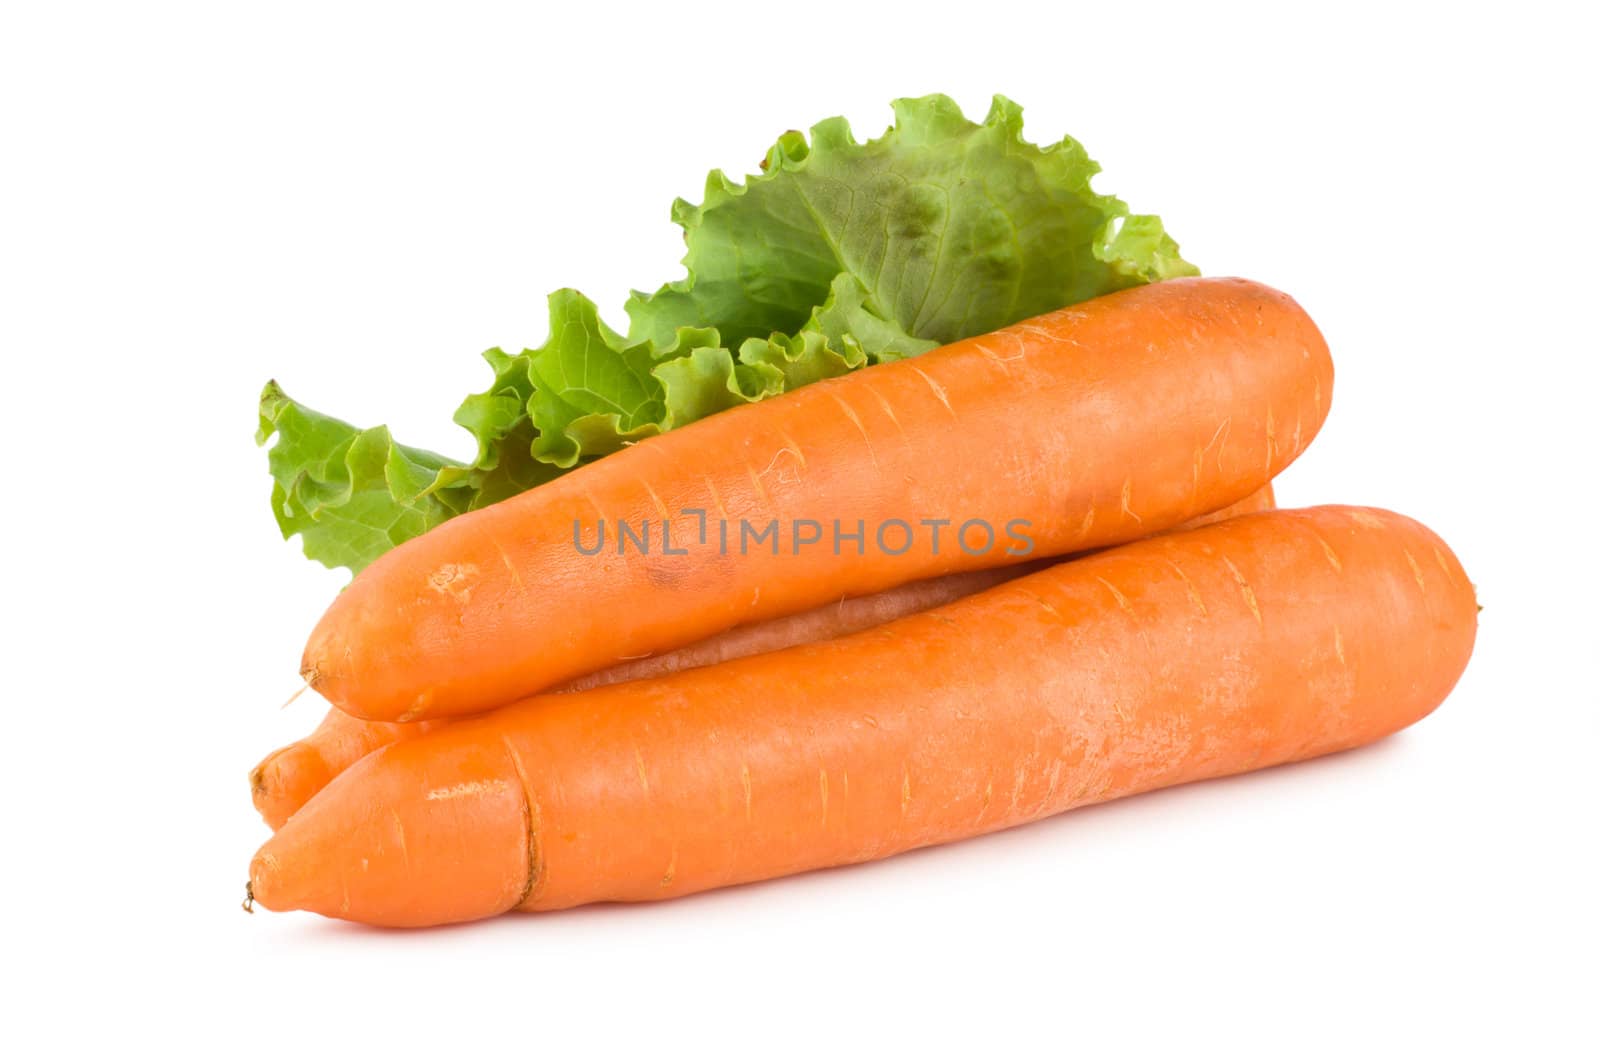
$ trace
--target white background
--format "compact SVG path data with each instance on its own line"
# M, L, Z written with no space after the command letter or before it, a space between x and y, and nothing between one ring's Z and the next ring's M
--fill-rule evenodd
M1586 35L1554 5L1338 8L1078 5L914 4L880 18L867 4L660 5L644 16L599 3L555 11L305 5L9 4L0 20L0 389L3 393L7 757L1 787L6 1042L35 1058L131 1044L202 1059L464 1059L496 1048L518 1059L780 1057L1163 1059L1595 1059L1597 647L1594 81ZM244 773L264 751L308 729L323 711L311 697L283 710L307 630L342 581L280 541L268 513L266 459L252 444L256 391L271 374L305 402L437 450L468 451L449 413L487 378L478 350L540 343L546 290L580 286L616 319L624 291L678 275L672 197L698 198L707 168L747 172L779 132L843 112L862 136L882 132L892 96L946 91L979 118L996 90L1023 103L1032 140L1074 134L1106 168L1098 186L1162 217L1206 272L1246 274L1294 293L1326 330L1340 374L1332 418L1309 455L1279 481L1285 505L1353 501L1404 510L1447 536L1479 586L1485 608L1476 660L1443 709L1399 738L1325 761L1123 801L1001 835L881 863L645 907L607 907L423 933L375 933L308 916L240 912L246 863L266 833L249 803Z

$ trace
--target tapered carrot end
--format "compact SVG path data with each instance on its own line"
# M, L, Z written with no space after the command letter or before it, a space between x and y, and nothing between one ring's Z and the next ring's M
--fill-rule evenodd
M373 754L338 776L294 814L256 854L250 866L249 891L257 904L271 911L301 910L383 926L422 926L478 919L510 910L529 892L532 873L531 817L518 773L503 742L484 742L469 724L394 744Z
M330 634L329 615L325 614L313 630L303 650L299 673L307 686L328 697L330 692L324 689L328 685L333 670L324 666L330 660L333 638ZM336 598L334 606L328 614L336 614L340 602Z
M280 889L275 873L279 865L275 857L265 852L265 846L252 860L246 887L246 899L243 906L253 913L256 903L274 911L287 911L296 907L287 901L286 896Z
M277 830L325 784L332 774L321 757L305 743L297 742L268 754L252 771L249 776L253 803L270 828Z
M357 652L351 645L349 613L362 615L361 604L366 595L349 587L336 600L313 630L302 653L299 673L307 688L314 690L334 706L356 717L377 721L407 720L404 715L412 700L411 695L385 691L381 697L374 697L365 689L372 684L352 683L352 678L373 671L382 673L390 671L379 652L377 661L351 657ZM370 641L381 647L394 644L386 637L375 637ZM352 693L362 693L364 698L353 698Z

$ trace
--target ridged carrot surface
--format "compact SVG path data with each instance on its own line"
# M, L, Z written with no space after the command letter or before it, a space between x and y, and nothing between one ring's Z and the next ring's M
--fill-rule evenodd
M996 567L1016 561L1001 548L977 556L954 548L949 538L960 523L982 519L997 531L1025 519L1036 556L1054 556L1139 538L1239 501L1263 486L1301 451L1325 420L1333 369L1322 337L1302 309L1283 293L1245 280L1185 278L1118 292L927 353L815 383L762 403L736 408L641 443L492 507L462 515L378 558L339 595L309 638L301 671L334 705L367 719L414 720L479 712L632 657L663 652L730 628L954 571ZM698 543L684 514L696 510L737 523L864 522L869 536L889 522L953 521L940 552L924 532L904 551L723 552L715 534ZM675 519L682 554L581 554L573 540L592 542L602 521L613 529Z
M1414 521L1382 510L1328 507L1247 516L1066 562L948 605L846 637L651 680L535 699L386 748L356 764L314 799L259 851L251 867L251 890L260 904L388 925L428 925L605 900L649 900L879 857L980 834L1119 796L1320 755L1370 742L1418 720L1441 702L1460 676L1473 647L1477 608L1470 581L1443 541Z
M1039 562L1026 562L1000 569L958 573L903 585L867 596L845 599L796 614L742 626L670 652L614 665L552 689L556 691L577 690L661 675L845 635L984 590L1037 568ZM268 825L276 829L335 777L366 754L398 740L419 735L444 721L401 723L367 721L332 708L310 735L268 754L250 773L252 800ZM1184 527L1198 527L1234 516L1272 509L1275 503L1271 484L1238 503L1190 522Z

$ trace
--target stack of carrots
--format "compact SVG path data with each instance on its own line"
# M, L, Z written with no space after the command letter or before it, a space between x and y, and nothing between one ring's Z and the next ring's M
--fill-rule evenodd
M653 437L505 501L459 516L377 558L337 597L309 639L302 674L336 707L313 735L267 757L251 774L256 805L276 831L250 865L253 902L381 925L422 926L609 900L659 899L950 842L1142 791L1326 754L1372 741L1421 719L1446 697L1468 662L1477 625L1474 589L1450 549L1427 528L1392 512L1345 506L1275 511L1270 482L1308 446L1329 412L1333 367L1319 330L1291 298L1249 280L1180 278L1115 293L929 352L814 383ZM716 528L867 529L861 538L726 545ZM951 541L969 525L1000 531L990 550ZM622 527L656 529L654 544L616 537Z

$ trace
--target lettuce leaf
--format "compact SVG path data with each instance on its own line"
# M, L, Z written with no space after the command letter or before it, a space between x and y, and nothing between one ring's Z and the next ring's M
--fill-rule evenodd
M1071 137L1042 149L1023 140L1021 107L998 96L982 125L966 120L953 100L938 95L894 102L895 124L882 137L860 145L842 117L813 126L809 142L797 132L786 133L767 154L761 174L739 186L717 170L707 179L703 205L676 202L672 217L686 231L688 275L648 296L636 291L628 305L632 336L663 342L683 322L714 323L731 343L798 328L841 274L860 283L866 305L911 336L946 343L1131 285L1194 271L1153 216L1129 217L1126 205L1089 187L1099 167Z
M258 444L277 436L269 452L269 467L275 481L272 497L273 513L285 538L300 533L306 555L331 567L347 565L354 573L384 551L470 508L475 471L434 453L398 445L384 426L363 430L300 405L283 393L275 381L269 381L260 396Z
M308 558L357 571L387 549L468 510L492 504L630 444L723 410L871 364L907 357L1062 306L1149 281L1196 273L1154 215L1130 215L1126 205L1089 187L1098 167L1070 137L1041 148L1022 139L1021 108L998 95L983 123L969 122L950 98L937 95L894 102L895 123L878 139L859 144L840 117L779 137L756 174L740 184L712 171L701 204L674 203L671 217L684 230L686 275L648 294L634 291L626 306L630 326L624 335L605 325L591 300L567 288L548 297L549 336L541 347L520 352L486 351L494 383L463 401L454 418L478 444L470 463L399 445L383 427L363 430L302 407L270 382L261 399L259 442L277 436L269 454L275 516L286 538L298 533Z

